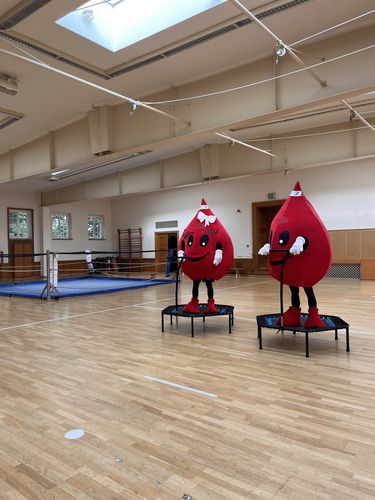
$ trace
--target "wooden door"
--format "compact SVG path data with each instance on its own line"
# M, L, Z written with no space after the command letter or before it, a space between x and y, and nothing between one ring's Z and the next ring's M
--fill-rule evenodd
M269 202L263 202L253 203L252 207L253 223L253 246L254 266L254 270L259 271L265 271L268 267L268 257L258 255L258 251L265 243L269 242L269 237L270 227L273 219L283 204L285 200L274 200Z
M34 261L33 256L27 255L26 256L14 257L13 261L14 271L14 278L16 282L21 278L27 278L33 276L33 271ZM14 241L12 253L17 254L31 254L34 252L33 241L21 242Z
M155 233L155 271L159 273L164 273L166 270L166 265L168 253L168 233Z
M155 270L161 273L165 273L167 269L167 265L166 264L169 255L169 260L175 262L170 262L169 269L169 273L175 272L177 268L177 255L178 233L177 231L169 231L167 232L161 232L155 233Z
M8 208L8 251L11 255L9 259L9 264L15 281L19 281L25 278L30 278L35 276L34 266L35 267L33 252L34 253L33 222L33 210L29 209L20 209ZM23 212L27 212L29 216L29 223L30 225L28 233L21 235L24 237L17 237L20 235L12 234L10 227L11 222L9 213L10 214L18 211ZM18 255L14 256L14 254L27 254L25 255Z

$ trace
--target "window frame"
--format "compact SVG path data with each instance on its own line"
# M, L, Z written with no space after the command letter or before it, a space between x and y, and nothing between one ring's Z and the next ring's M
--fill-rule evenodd
M34 228L33 213L33 209L27 208L20 208L8 207L7 212L7 231L8 241L33 241L34 237ZM19 232L16 237L11 236L10 231L11 227L10 220L10 216L11 212L26 212L30 214L29 221L28 221L30 225L29 230L27 237L20 237ZM18 226L19 229L19 223Z
M50 219L51 227L51 240L72 240L72 218L71 213L67 212L52 212L51 215L51 221ZM67 223L68 233L66 237L60 235L56 237L53 233L53 218L55 217L58 216L59 218L59 232L60 230L61 222L60 217L62 216L66 216L67 218Z
M96 214L89 214L87 220L88 239L89 241L98 240L105 240L105 219L104 215ZM90 236L90 231L89 226L90 222L90 218L97 218L100 222L100 229L101 234L99 237L95 235L95 230L93 236Z

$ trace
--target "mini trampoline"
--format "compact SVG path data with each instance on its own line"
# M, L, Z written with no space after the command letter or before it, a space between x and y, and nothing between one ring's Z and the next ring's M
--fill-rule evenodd
M105 277L95 277L88 276L84 277L59 279L57 289L51 290L50 297L56 299L67 297L116 292L129 289L140 288L158 285L174 283L174 280L168 279L119 278ZM29 282L22 282L7 284L0 284L0 296L15 296L33 298L46 298L46 281L31 281Z

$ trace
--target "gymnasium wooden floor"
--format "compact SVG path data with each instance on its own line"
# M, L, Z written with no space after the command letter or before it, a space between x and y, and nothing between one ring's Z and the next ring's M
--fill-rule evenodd
M174 286L170 285L50 302L18 298L0 297L0 498L16 500L31 499L180 499L187 493L193 500L248 499L375 499L375 281L325 280L316 289L320 312L340 316L351 324L351 353L346 353L344 332L336 343L332 333L312 334L309 360L304 357L304 337L264 330L264 351L258 351L255 315L276 311L278 306L278 283L265 276L246 277L227 277L216 284L216 301L235 305L235 324L232 336L228 335L226 318L213 318L196 322L196 337L191 339L189 320L180 319L178 330L167 322L164 335L160 329L160 310L173 302ZM215 394L216 398L190 392L148 380L146 375ZM73 441L64 439L65 432L76 427L87 432L83 438ZM191 282L185 278L181 289L186 301L190 296ZM201 298L205 299L205 288L201 285Z

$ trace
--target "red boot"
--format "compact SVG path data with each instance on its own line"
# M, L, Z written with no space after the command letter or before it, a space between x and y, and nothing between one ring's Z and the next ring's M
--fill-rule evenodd
M283 314L283 325L286 326L300 326L301 324L301 315L300 317L301 308L293 307L295 306L290 306L288 310ZM281 318L279 318L277 322L277 325L281 325Z
M184 306L183 311L183 312L190 313L198 313L200 312L199 307L199 303L197 298L192 298L190 302L186 305Z
M208 303L206 308L204 310L205 313L218 313L219 311L219 310L215 305L214 299L212 298L213 299L208 299Z
M319 316L318 312L318 308L314 307L310 307L308 311L309 311L307 320L305 322L304 327L308 328L312 328L325 327L326 325Z

